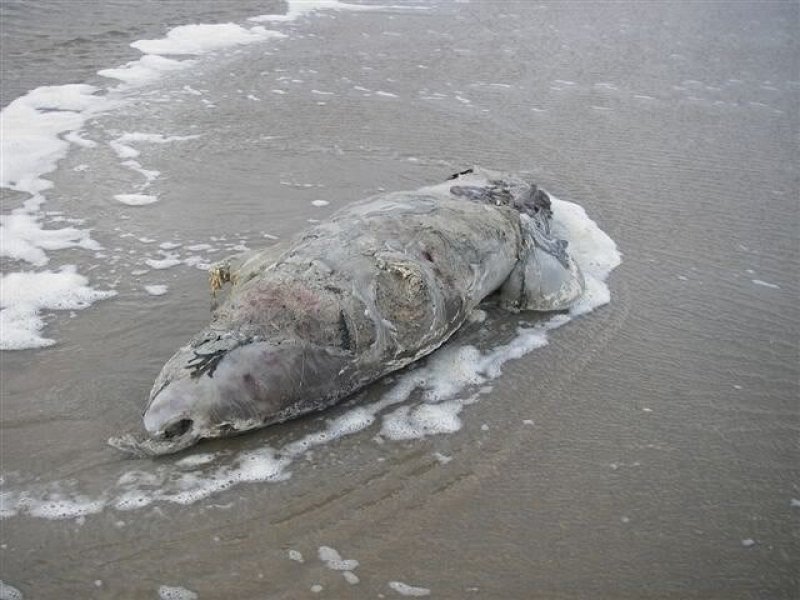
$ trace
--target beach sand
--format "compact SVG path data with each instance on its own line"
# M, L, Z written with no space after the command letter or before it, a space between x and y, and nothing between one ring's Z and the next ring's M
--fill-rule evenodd
M58 342L47 348L2 352L2 491L47 490L72 502L100 502L103 510L69 519L40 518L24 512L1 520L0 577L31 598L155 598L160 586L179 586L206 598L399 598L397 582L428 589L432 598L777 598L798 597L800 490L798 440L800 250L798 246L798 5L778 2L497 2L432 3L429 10L327 11L276 27L288 38L244 46L138 91L132 104L88 121L82 135L101 144L73 150L59 164L44 209L82 220L103 250L69 249L53 253L48 269L74 263L96 289L118 292L84 310L48 317L45 335ZM578 203L617 243L624 262L610 276L611 303L548 334L549 344L507 364L488 392L461 413L460 432L398 442L377 439L375 427L312 449L285 481L242 484L187 505L160 501L122 511L109 504L107 493L123 473L142 472L175 481L185 472L174 458L129 461L104 443L109 436L136 430L149 388L162 363L210 318L206 274L188 265L153 270L145 260L208 260L291 235L349 202L382 190L415 189L474 164L510 171L527 170L555 196ZM237 438L200 445L194 454L216 453L214 461L289 443L352 408L348 406ZM138 143L140 169L160 171L149 189L107 144L125 131L200 137L167 143ZM483 327L467 330L464 340L488 347L508 341L525 318L491 312ZM360 581L354 584L319 556L320 547L333 547ZM152 23L120 36L120 44L165 34ZM134 207L114 200L115 194L155 194L158 202ZM212 16L186 8L168 24L211 22ZM86 80L130 58L88 61ZM372 402L387 390L377 384L355 401ZM4 213L25 197L4 189ZM4 259L4 273L31 266ZM209 243L217 253L186 248ZM59 22L40 18L45 33Z

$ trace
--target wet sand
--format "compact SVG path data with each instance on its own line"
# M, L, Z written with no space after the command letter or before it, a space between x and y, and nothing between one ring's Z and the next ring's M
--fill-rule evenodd
M550 334L548 345L506 366L491 394L465 411L460 433L380 445L370 429L318 449L282 483L242 485L191 506L165 504L56 521L20 516L1 521L0 577L33 598L155 598L160 585L184 586L204 598L399 597L388 581L424 586L437 598L794 598L798 593L800 490L798 467L799 285L798 210L798 6L790 3L502 3L437 4L426 14L339 14L310 19L274 54L248 47L195 82L216 104L214 111L142 104L89 126L87 138L108 131L203 132L204 137L149 156L146 167L160 170L158 213L138 211L106 201L132 176L98 151L88 181L71 169L87 159L72 153L52 177L57 189L46 208L89 219L96 238L120 257L146 251L121 239L115 229L195 244L222 234L256 247L267 234L286 237L347 202L375 191L415 188L473 164L530 172L554 195L580 203L617 243L625 260L610 278L611 304ZM2 471L29 483L74 480L86 495L100 495L122 471L138 468L105 445L106 437L136 428L148 388L164 360L208 319L206 280L201 270L183 268L135 279L126 258L90 271L98 282L118 282L119 296L49 325L59 343L50 349L2 353ZM293 440L325 420L325 414L197 449L232 453ZM508 338L519 320L493 312L485 332L467 331L464 338L490 344ZM316 557L323 544L359 561L354 586ZM256 80L253 74L280 68L305 82L270 95L279 82ZM141 285L168 282L170 293L153 299L141 293ZM76 249L61 260L89 266L97 262ZM363 96L354 85L398 96ZM358 402L379 397L382 387L374 386ZM309 204L320 196L332 204L320 209ZM289 549L303 553L305 563L290 560Z

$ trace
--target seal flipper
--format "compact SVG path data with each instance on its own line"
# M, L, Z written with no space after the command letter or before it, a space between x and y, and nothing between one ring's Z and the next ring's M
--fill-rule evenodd
M585 285L583 276L578 266L567 251L567 242L550 236L546 222L538 223L539 219L521 213L520 222L524 241L518 262L500 290L500 305L514 312L523 310L550 311L564 310L570 307L583 293Z

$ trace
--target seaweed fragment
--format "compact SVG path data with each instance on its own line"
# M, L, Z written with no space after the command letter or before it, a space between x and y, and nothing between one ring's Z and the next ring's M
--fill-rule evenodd
M448 180L452 180L456 179L461 176L474 173L474 169L473 168L469 168L465 170L454 174L452 174L449 178L448 176Z
M211 378L219 363L230 350L222 348L208 353L201 353L195 350L194 353L194 358L187 362L187 369L191 369L190 377L194 379L199 378L204 372Z

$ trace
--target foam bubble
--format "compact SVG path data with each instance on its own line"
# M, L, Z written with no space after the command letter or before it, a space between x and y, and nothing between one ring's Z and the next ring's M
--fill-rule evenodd
M431 593L430 589L422 587L414 586L398 581L389 581L388 586L396 592L403 596L420 597L427 596Z
M130 206L142 206L152 204L158 201L158 197L154 195L134 194L118 194L113 197L120 203Z
M290 22L319 10L336 10L365 11L386 9L386 6L368 5L350 4L336 0L287 0L288 7L286 14L268 14L252 17L247 20L254 22Z
M22 592L15 587L1 580L0 581L0 600L23 600L23 596Z
M152 496L140 491L132 491L123 494L116 499L113 505L116 510L123 511L139 509L150 505L154 500Z
M170 255L162 259L146 259L145 262L150 268L157 270L161 270L173 267L178 265L182 263L182 261L174 255Z
M144 286L145 291L150 295L157 296L161 296L166 294L168 290L168 286L161 284L156 284L154 285L150 285Z
M586 282L586 290L583 297L571 307L570 313L573 316L583 315L611 301L610 291L605 281L609 275L621 262L621 256L614 241L589 218L582 207L574 203L551 197L553 214L552 232L557 237L565 239L569 242L569 252L583 272Z
M751 279L752 283L756 285L773 289L780 289L780 286L776 284L771 283L758 279Z
M147 54L137 60L129 62L119 67L105 69L98 71L98 75L120 81L129 88L146 85L160 78L165 74L186 69L196 64L194 60L175 60L151 54Z
M140 189L148 187L160 174L160 172L156 170L150 170L142 168L142 166L138 161L132 160L125 160L120 164L140 174L145 178L145 182L140 187Z
M0 125L4 134L0 137L0 153L3 157L3 168L0 177L0 186L35 195L51 187L51 183L40 178L45 174L55 170L58 162L68 151L70 144L58 136L79 130L90 116L108 107L108 101L95 95L97 88L89 85L73 84L72 85L40 87L13 101L0 112Z
M288 555L290 559L296 562L303 563L304 561L303 555L298 551L293 549L288 550Z
M343 559L337 550L331 547L325 546L320 546L318 550L319 559L325 563L326 567L332 570L343 571L351 571L359 566L359 561L352 559Z
M337 418L329 421L327 429L331 438L336 439L340 437L361 431L370 426L375 420L375 415L367 408L356 407Z
M439 452L434 452L433 455L436 460L441 464L444 465L452 461L453 460L452 456L448 456L443 454Z
M165 38L150 40L138 40L130 45L148 55L199 55L229 47L263 41L272 38L283 38L287 35L274 31L270 31L258 26L247 29L233 23L223 23L219 24L192 24L175 27L168 32Z
M572 316L579 316L587 313L610 302L611 297L609 288L603 281L591 276L585 276L585 291L581 298L571 306L569 311Z
M16 260L21 260L38 267L43 266L50 261L45 251L59 250L70 248L80 248L97 251L103 249L98 243L91 239L89 232L71 227L56 229L44 229L39 217L25 212L13 212L15 213L0 216L0 255Z
M161 585L158 589L159 598L162 600L198 600L198 594L185 588L178 586L173 586Z
M73 131L63 136L65 140L71 143L84 148L93 148L97 146L97 143L91 140L84 138L77 131ZM83 164L75 167L75 171L82 171L87 169L88 165Z
M52 345L55 341L38 335L45 325L40 314L43 310L80 310L86 308L96 301L114 296L116 292L112 290L100 291L89 287L87 278L77 273L74 266L64 266L60 271L18 272L0 276L0 338L0 349L15 349L41 347Z
M284 470L287 464L286 460L277 458L276 453L272 448L265 448L243 454L239 461L238 469L232 474L235 481L240 482L249 482L266 481L282 479L286 477Z
M613 269L621 264L621 256L614 241L588 216L584 208L577 204L550 196L553 214L552 229L553 236L565 239L569 242L568 250L585 275L590 275L602 281L606 279Z
M359 577L351 571L343 571L342 574L345 580L351 585L357 585L360 581Z
M91 116L109 107L111 103L95 94L97 88L88 85L42 86L13 101L0 112L0 154L3 164L0 174L0 186L30 195L21 208L0 217L0 256L27 262L35 266L43 266L49 262L47 251L74 248L100 250L101 246L91 239L88 232L71 227L45 230L41 218L36 212L44 201L43 192L52 187L52 183L44 179L44 175L56 169L58 161L65 157L71 142L78 143L83 139L75 135L68 140L61 138L77 132ZM14 349L47 345L53 341L40 338L36 333L42 326L36 307L31 304L15 307L10 304L11 298L7 294L1 319L3 324L1 348ZM23 278L27 279L33 274L24 274ZM85 146L92 143L87 140L83 140Z
M341 555L334 548L326 546L320 546L318 550L318 555L320 560L324 562L333 561L341 561Z
M214 461L218 456L214 453L200 453L187 456L175 462L177 467L192 468L207 464Z
M92 499L81 495L72 496L55 492L40 501L29 503L28 499L24 497L18 498L18 506L27 506L30 516L51 520L76 519L101 512L104 508L105 502L103 498Z
M192 135L170 135L136 132L127 132L108 143L119 157L125 159L139 157L140 151L129 145L135 143L166 144L179 141L183 141L195 139L202 137L198 134ZM124 164L129 166L131 162L125 162ZM134 163L139 167L138 163Z
M414 407L402 406L384 417L381 431L381 435L393 440L411 439L443 433L452 433L458 431L462 425L458 415L464 405L459 400L436 404L424 404Z

